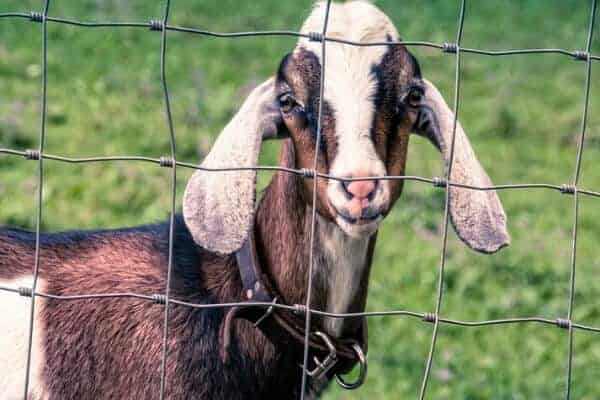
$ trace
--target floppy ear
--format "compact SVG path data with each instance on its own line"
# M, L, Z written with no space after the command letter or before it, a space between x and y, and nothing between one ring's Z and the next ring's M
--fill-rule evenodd
M506 226L506 216L501 203L495 191L485 191L468 189L451 186L449 195L451 220L458 236L472 249L485 253L493 253L506 246L511 242ZM425 93L415 127L417 133L430 139L443 155L446 165L449 161L453 130L454 115L437 89L431 82L424 80L425 86ZM450 182L483 187L492 185L491 180L477 159L461 124L457 120L453 163L451 171Z
M255 197L256 170L239 170L222 172L197 170L187 183L183 199L183 214L185 222L195 242L206 249L223 254L233 253L242 246L253 224ZM282 124L279 108L276 100L274 79L271 78L253 90L237 113L220 134L201 166L207 168L254 167L257 163L262 140L278 137L278 129Z

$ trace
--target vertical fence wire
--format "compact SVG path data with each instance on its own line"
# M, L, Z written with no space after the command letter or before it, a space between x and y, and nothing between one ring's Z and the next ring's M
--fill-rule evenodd
M581 169L582 157L584 149L585 136L587 125L589 102L591 83L591 73L592 65L591 48L593 40L594 28L596 16L597 4L597 0L592 0L589 25L586 43L585 59L586 63L586 74L583 107L580 134L579 139L574 177L574 185L578 185Z
M311 309L310 304L312 295L312 291L316 226L317 193L319 177L316 173L313 181L312 206L311 215L310 236L309 263L307 281L307 289L305 305L306 309L304 339L301 386L301 400L305 400L305 396L307 381L307 376L311 314ZM321 62L320 77L319 100L317 120L317 128L314 151L313 171L317 172L318 166L318 155L321 147L322 125L322 117L324 100L324 96L326 64L326 40L321 40ZM324 19L321 33L323 38L326 36L331 4L331 0L327 0L325 7Z
M434 323L429 350L419 393L419 400L425 398L432 367L441 323L466 327L521 323L537 323L554 325L568 330L568 345L565 398L569 399L571 395L574 329L600 332L600 328L578 324L573 321L575 288L579 203L580 195L600 197L600 193L579 188L579 183L589 108L592 62L600 58L591 52L598 0L592 0L585 51L570 51L562 49L520 49L501 51L462 48L461 44L466 10L466 0L461 0L455 44L439 44L427 42L403 42L359 43L340 38L327 38L327 29L332 0L326 2L322 32L318 35L289 31L267 31L220 33L185 27L169 26L170 0L165 0L162 20L148 23L134 22L86 22L48 16L50 0L44 0L43 12L19 13L0 13L0 17L25 18L41 23L41 106L38 150L21 151L0 148L0 154L21 156L38 161L35 234L35 249L32 288L17 288L0 286L0 290L31 297L24 391L24 400L29 397L33 334L35 326L35 303L37 297L68 301L82 299L133 298L155 302L157 297L133 293L103 293L62 296L38 292L37 285L41 260L41 233L44 179L44 159L73 163L112 161L144 161L171 168L170 184L171 188L168 242L168 260L165 292L161 297L164 311L160 375L160 400L164 399L167 392L168 324L170 303L201 309L236 306L241 303L197 304L170 298L170 286L173 264L177 166L205 170L209 172L255 170L280 171L306 177L306 170L266 166L249 167L245 166L213 169L176 161L175 134L166 72L167 30L226 38L235 38L251 36L291 36L311 39L318 37L321 43L321 69L315 150L313 169L314 174L310 231L310 242L306 300L304 305L305 315L304 345L302 363L301 400L305 399L308 376L309 339L312 314L340 318L384 316L401 316L419 318L424 321ZM330 313L310 308L316 241L316 212L318 179L335 179L344 181L380 179L412 180L435 185L440 180L413 176L383 176L348 179L317 172L322 129L325 78L326 48L327 41L354 46L372 46L409 45L431 47L445 51L452 47L456 55L452 137L445 173L445 196L441 252L434 314L400 310L351 313ZM448 319L440 317L444 288L444 278L452 186L462 190L496 190L541 188L554 190L573 195L573 222L567 319L557 318L526 317L472 322ZM494 56L552 53L569 56L586 62L586 73L581 124L573 182L567 185L533 183L478 187L451 181L460 99L461 75L461 56L462 52ZM170 141L170 157L158 159L136 156L116 156L73 159L44 153L46 130L47 92L47 22L88 27L144 27L161 31L160 74ZM275 307L289 311L296 310L295 305L255 303L260 307Z
M160 69L161 80L164 98L166 117L168 125L170 144L171 162L166 164L171 164L171 177L170 181L171 187L169 227L168 248L168 258L167 275L165 291L164 317L163 326L163 337L161 361L160 374L160 390L159 399L164 400L167 382L166 368L167 370L168 342L168 324L170 297L170 285L172 276L174 237L174 229L176 206L176 181L177 173L176 154L175 133L173 121L167 80L166 67L167 35L167 26L170 9L170 0L165 0L164 13L162 21L161 30Z
M572 189L573 191L573 217L572 240L569 289L568 299L567 322L568 335L567 340L567 374L565 388L565 399L570 399L571 393L574 335L572 323L574 301L576 286L576 267L579 214L579 196L578 185L581 172L581 166L584 147L588 113L592 62L590 54L593 36L597 5L597 0L592 0L585 54L586 56L586 74L581 125L575 167Z
M27 355L25 372L24 399L27 400L28 396L30 381L30 375L32 352L33 332L35 328L35 309L36 291L40 265L40 259L41 243L40 239L42 218L44 171L43 157L40 156L38 161L37 202L37 210L35 232L35 249L33 273L32 291L30 307L28 340L27 345ZM45 146L46 126L47 96L47 18L50 4L50 0L45 0L44 4L43 13L41 17L41 57L42 61L41 72L41 110L39 142L38 152L42 155Z
M458 117L460 98L461 60L461 45L465 15L466 0L461 0L456 40L456 52L455 83L453 113L454 112L452 133L447 168L445 172L445 202L443 223L442 246L440 264L438 275L437 293L434 318L434 324L429 352L426 363L419 395L419 399L423 400L426 394L428 384L439 331L439 318L441 307L443 294L445 266L446 262L447 244L450 207L450 187L448 183L451 179L452 166L454 158L455 141Z
M573 195L574 196L573 209L573 217L574 219L572 233L572 240L571 259L570 278L568 304L567 323L568 334L567 337L567 363L566 372L567 374L565 388L565 399L570 399L572 372L573 346L573 328L571 323L574 300L575 285L576 261L577 233L578 233L579 200L579 196L576 186Z

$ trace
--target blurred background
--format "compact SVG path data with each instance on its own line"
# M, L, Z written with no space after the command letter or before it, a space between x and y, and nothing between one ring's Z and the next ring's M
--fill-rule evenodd
M160 33L141 28L80 28L48 23L48 78L47 153L75 157L123 155L158 157L169 154L169 136L165 115L159 67ZM573 177L584 102L585 62L554 54L497 57L463 54L460 118L480 159L495 183L570 183ZM547 190L500 191L508 216L513 245L490 257L465 249L454 233L450 232L442 314L446 318L478 320L524 316L567 317L574 197ZM567 331L550 325L519 324L472 328L441 325L428 394L430 399L563 399L567 361ZM251 88L275 72L281 57L294 47L295 39L276 37L222 39L168 32L167 72L174 115L178 160L197 163ZM169 209L169 170L150 164L131 162L72 165L47 160L45 167L43 231L118 227L165 220ZM408 182L402 197L380 231L367 310L393 310L434 311L440 255L444 194L428 185ZM462 46L481 49L556 48L584 51L592 0L513 0L498 2L468 2ZM21 150L38 147L40 102L41 46L40 25L24 19L1 19L0 24L0 147ZM401 317L370 318L369 375L365 386L356 392L345 392L332 385L325 399L386 399L415 398L419 391L433 325ZM273 29L298 30L311 8L312 0L212 1L174 0L169 23L223 32ZM600 200L581 195L574 321L600 327L600 245ZM383 0L374 2L390 16L405 40L455 42L460 1ZM0 224L32 229L35 223L36 163L12 156L0 156ZM50 15L89 21L146 21L162 18L164 2L144 0L56 0L51 3ZM600 399L600 335L575 330L572 399ZM600 173L594 161L600 156L600 67L597 61L593 65L589 115L580 187L600 191ZM412 47L426 77L434 82L452 105L455 57L435 49ZM412 137L406 174L428 177L442 176L444 167L436 151L423 139ZM0 12L42 10L40 1L2 0ZM260 160L263 165L277 164L278 143L267 143ZM191 172L181 167L178 171L178 199ZM596 32L591 52L600 54L600 36ZM264 173L259 179L263 187L271 175Z

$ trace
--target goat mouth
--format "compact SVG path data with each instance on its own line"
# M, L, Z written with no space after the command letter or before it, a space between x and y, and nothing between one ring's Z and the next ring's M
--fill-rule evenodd
M336 208L335 210L337 215L344 221L349 224L356 225L365 225L370 224L376 222L382 218L382 211L374 212L363 212L361 216L357 218L353 217L349 215L344 211Z

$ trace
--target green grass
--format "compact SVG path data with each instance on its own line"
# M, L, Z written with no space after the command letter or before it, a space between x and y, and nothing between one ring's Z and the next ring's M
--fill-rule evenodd
M169 138L159 77L160 34L142 29L88 29L48 24L48 118L46 152L68 156L139 155L158 157L169 153ZM585 63L556 55L493 57L464 54L460 117L484 166L497 184L527 182L568 183L573 177L583 105ZM512 246L493 256L478 255L464 247L454 234L450 234L442 311L444 317L471 320L524 316L565 317L567 310L574 197L542 190L500 192L508 215ZM552 326L525 324L471 328L441 326L427 398L435 399L562 399L566 378L567 332ZM295 45L292 38L248 38L231 41L169 32L167 69L175 122L178 159L197 163L250 88L274 72L281 57ZM144 163L123 163L71 165L48 161L45 165L43 230L126 226L164 219L169 209L169 171ZM440 254L443 192L419 183L407 183L402 197L380 232L368 305L369 310L405 309L426 312L434 309ZM490 49L556 47L575 50L585 48L590 0L468 2L463 46ZM40 25L24 20L0 19L0 146L21 149L38 147L40 95ZM344 392L332 385L326 399L414 399L418 393L433 326L410 318L371 318L368 382L358 392ZM179 0L172 3L171 23L223 31L263 29L297 29L310 9L311 1L205 1ZM600 200L581 198L574 319L583 324L599 326L600 262ZM459 1L376 1L396 23L404 39L452 43L455 39ZM4 155L0 159L0 222L32 229L35 219L36 163ZM163 2L103 0L68 1L53 0L50 15L90 20L146 21L161 17ZM600 335L575 331L572 399L599 399ZM595 162L600 154L600 64L594 62L586 146L583 157L581 187L600 191L600 176ZM451 104L454 87L454 57L433 49L413 48L426 76L437 84ZM441 175L444 169L437 153L423 140L414 138L410 145L407 173L428 177ZM0 12L42 9L38 1L3 0ZM260 163L275 164L277 157L277 144L267 144ZM190 171L178 170L179 199ZM596 33L592 51L600 55L600 38Z

